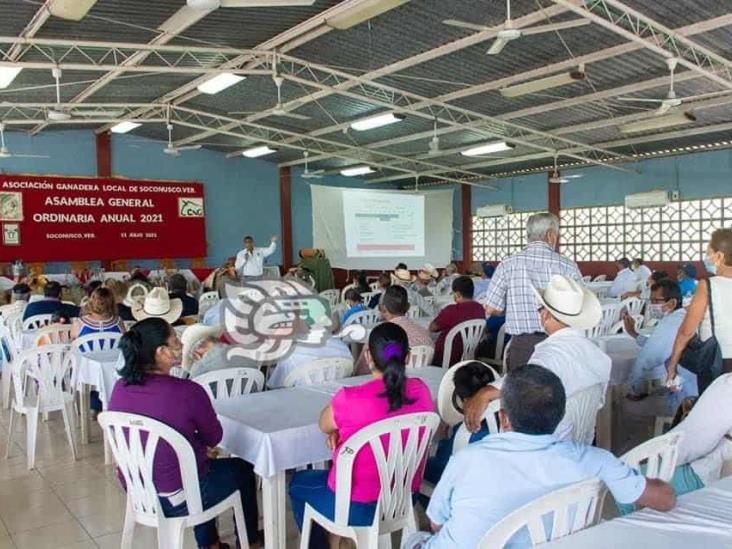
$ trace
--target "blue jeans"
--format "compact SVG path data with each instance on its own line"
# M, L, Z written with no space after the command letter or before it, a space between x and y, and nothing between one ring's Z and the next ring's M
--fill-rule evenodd
M327 482L329 472L324 470L306 470L296 472L290 483L289 489L292 511L298 527L302 531L305 507L306 503L323 515L330 519L334 519L335 513L335 493L329 489ZM368 526L372 524L377 503L367 503L351 502L349 514L349 526ZM312 524L309 548L328 549L328 543L325 530L316 524Z
M248 539L250 543L257 541L258 537L258 514L255 477L252 465L239 458L222 458L210 460L208 470L205 476L199 479L200 483L202 504L204 509L208 509L224 500L236 490L240 491ZM207 547L215 544L219 539L215 519L193 528L196 542L199 547ZM161 497L160 501L163 512L166 517L175 517L188 515L186 502L176 506L172 506L166 497Z

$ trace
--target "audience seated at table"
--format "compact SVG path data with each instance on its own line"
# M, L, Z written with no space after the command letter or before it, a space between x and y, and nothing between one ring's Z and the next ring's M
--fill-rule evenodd
M407 291L403 286L396 285L387 288L380 303L379 308L384 321L396 324L402 328L407 334L409 347L413 348L417 346L433 346L434 344L429 331L405 316L410 308ZM364 348L363 352L356 363L355 370L356 375L363 375L369 373L369 367Z
M474 443L452 457L433 493L427 511L432 533L413 534L402 547L432 549L474 548L485 533L505 517L522 506L554 490L595 477L601 479L617 501L665 511L672 509L676 499L672 487L657 479L647 479L605 450L590 446L561 441L554 434L565 412L566 396L562 381L552 372L540 366L529 364L509 371L503 385L500 414L501 432ZM509 542L510 547L531 547L527 530L521 529Z
M357 270L352 273L351 280L351 287L360 293L366 293L371 291L370 287L367 281L366 271L362 270Z
M111 290L115 298L117 313L120 318L124 321L134 321L131 310L131 299L128 304L129 287L126 281L119 280L114 278L110 278L104 281L104 286ZM144 298L144 293L142 297Z
M596 295L576 281L560 275L554 275L545 289L536 291L541 323L548 337L536 345L530 360L531 364L539 365L553 372L562 381L565 393L568 398L578 392L598 384L602 385L600 400L587 409L598 410L603 404L612 367L612 361L597 345L587 338L583 331L597 325L602 315L602 309ZM478 430L484 412L491 400L501 397L498 388L490 386L483 389L466 404L466 423L472 432ZM562 419L556 434L561 440L575 440L574 425L569 417ZM495 386L500 387L500 380Z
M441 275L434 289L434 295L444 295L451 292L452 283L454 279L460 276L457 265L454 263L449 263L443 270Z
M641 335L636 331L634 319L626 313L623 319L627 333L636 340L641 348L632 368L628 383L630 387L628 399L637 400L647 395L648 380L659 379L666 381L666 363L670 358L674 341L686 314L682 304L681 293L678 285L674 280L666 279L652 284L648 317L656 321L653 331L648 335ZM681 391L668 393L666 412L658 415L673 415L683 399L697 394L696 376L682 368L679 370L681 379Z
M681 291L682 299L690 299L695 292L698 284L696 267L690 263L686 263L681 265L680 265L677 271L677 280Z
M424 297L429 297L434 295L436 287L436 280L438 273L436 269L430 264L425 264L418 272L417 276L414 282L411 284L410 289L414 292Z
M132 308L133 317L138 321L153 317L161 318L173 325L180 319L182 311L182 301L178 298L170 298L166 290L160 287L155 287L145 296L144 300L139 300L134 302Z
M91 294L86 304L82 309L81 315L73 321L70 337L73 339L95 333L110 332L123 333L125 329L124 323L117 314L117 309L115 299L112 292L109 288L101 287L97 287Z
M296 472L291 482L289 490L293 514L300 530L302 526L305 505L309 504L322 514L333 518L335 504L336 470L341 447L350 437L363 428L384 419L404 414L433 411L432 397L426 384L419 379L406 377L405 366L409 350L407 334L402 328L391 322L386 322L374 327L369 336L367 357L374 379L359 386L341 388L334 396L330 404L321 413L320 428L328 436L328 444L333 450L333 465L330 471L314 470ZM380 483L374 456L369 448L364 448L355 459L352 478L350 524L355 525L368 525L372 523L380 488ZM310 547L328 547L325 531L313 524ZM416 475L413 487L414 492L418 491L422 475Z
M341 318L341 326L345 325L346 321L354 314L367 310L367 306L363 304L363 300L359 291L354 288L350 288L345 292L344 298L347 308Z
M200 324L192 324L185 329L181 335L182 347L182 360L181 367L193 378L219 369L245 367L258 368L258 364L255 360L236 354L228 355L232 346L222 342L220 338L224 328L217 326L212 327Z
M646 265L643 258L638 257L631 260L631 269L635 275L639 286L644 285L644 286L649 284L649 280L653 271Z
M174 299L181 299L182 307L181 317L198 316L198 300L187 293L188 284L186 278L181 274L177 273L170 276L168 283L169 298Z
M624 257L616 261L617 274L610 287L607 295L610 297L620 297L629 292L633 292L638 290L638 280L636 275L630 268L630 263L628 259Z
M50 328L54 328L63 326L71 324L72 318L67 315L61 311L57 311L52 314L51 320L47 327ZM36 341L38 346L50 344L54 343L49 335L41 335Z
M372 296L368 304L368 308L373 309L377 308L383 295L387 288L391 287L391 276L387 273L381 273L378 278L378 289L376 294Z
M439 333L435 346L435 363L440 364L443 357L445 340L450 329L465 321L485 318L485 312L482 305L473 300L474 287L472 279L467 276L460 276L453 281L452 287L454 303L443 308L429 326L430 331ZM459 361L463 350L462 338L458 336L453 339L449 366Z
M121 379L114 385L109 404L109 410L143 415L162 422L176 430L190 442L197 460L203 508L207 509L220 502L236 490L240 491L249 543L258 544L258 515L255 478L252 465L239 458L214 458L216 445L221 441L223 431L209 397L203 388L195 382L170 376L170 371L181 358L181 344L170 324L161 318L150 318L139 322L119 341L124 359L124 366L119 372ZM153 464L153 476L163 514L169 517L181 516L187 513L180 475L179 465L173 450L163 442L156 451ZM220 543L215 519L194 528L196 542L199 547L224 548L229 546Z
M651 288L653 284L662 280L669 279L669 274L665 271L660 270L658 271L654 271L650 276L647 284L633 291L625 292L621 297L621 299L625 299L633 297L639 298L645 300L650 300Z
M23 316L23 320L33 316L45 314L52 314L59 311L69 317L79 317L79 307L71 304L61 302L61 286L59 282L49 280L43 288L43 299L31 302L26 306Z
M232 256L226 260L222 266L212 271L205 279L202 284L204 291L217 291L221 299L226 295L225 290L225 284L236 284L239 280L236 273L235 265L236 257Z

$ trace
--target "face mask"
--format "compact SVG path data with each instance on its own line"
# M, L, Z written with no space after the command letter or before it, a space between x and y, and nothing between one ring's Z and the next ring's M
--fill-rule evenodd
M659 320L663 318L666 314L663 308L663 304L649 304L649 317L652 319Z
M703 260L704 265L707 272L711 274L715 274L717 269L717 267L716 266L708 256L705 256Z

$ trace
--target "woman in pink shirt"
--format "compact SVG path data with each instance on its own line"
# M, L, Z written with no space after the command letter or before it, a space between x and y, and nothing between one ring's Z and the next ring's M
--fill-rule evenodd
M328 436L327 443L333 450L333 466L330 471L314 470L302 471L295 474L289 488L292 509L298 527L302 527L305 504L307 503L326 516L334 518L337 458L341 445L362 428L387 418L406 414L433 411L434 407L429 389L419 378L407 378L405 371L409 350L407 334L401 327L393 323L386 322L375 327L370 334L366 356L373 379L359 386L342 388L334 396L331 403L322 412L320 418L320 428ZM380 483L375 459L370 448L363 448L354 461L351 495L352 503L348 522L354 526L371 525L380 490ZM325 531L317 525L313 525L310 547L329 547ZM414 478L413 491L417 491L421 482L421 473Z

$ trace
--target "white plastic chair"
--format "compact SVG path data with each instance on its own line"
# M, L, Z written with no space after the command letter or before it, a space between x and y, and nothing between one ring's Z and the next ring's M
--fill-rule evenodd
M37 314L29 317L22 322L22 330L36 330L46 326L51 323L53 314Z
M606 281L607 277L607 275L603 274L595 277L592 281L595 282L599 282Z
M15 313L23 313L28 302L22 301L17 301L10 304L0 305L0 322L8 315Z
M591 275L585 275L587 276L583 276L581 280L584 284L588 283L592 281L592 279Z
M565 414L562 423L571 422L572 426L572 441L583 444L591 445L594 438L596 425L597 414L604 404L605 396L603 384L598 383L567 396Z
M620 459L629 466L640 471L641 465L645 465L644 476L669 482L673 476L678 460L679 446L684 433L679 432L671 432L664 435L658 436L643 443L624 454Z
M46 345L27 350L19 354L12 363L11 372L14 394L11 406L6 454L6 460L10 452L15 421L15 414L26 415L26 442L27 466L29 470L34 468L37 430L39 415L61 410L73 458L77 459L74 438L73 415L74 397L71 386L70 375L75 363L75 358L68 345Z
M203 292L199 298L199 318L203 318L207 311L218 303L220 299L217 291Z
M351 376L353 371L353 360L349 358L337 357L318 359L306 364L301 364L288 373L283 382L283 387L291 387L303 385L312 385L345 378Z
M372 292L375 292L380 290L380 286L378 280L377 281L371 282L369 285L370 288Z
M489 434L496 434L500 432L500 424L497 415L501 407L501 402L499 398L490 402L483 417L486 422L488 428ZM454 455L459 451L468 446L472 433L466 427L462 422L457 428L453 442L452 454Z
M505 546L514 535L526 526L532 545L537 545L558 539L592 526L599 521L599 502L603 485L599 479L590 479L549 493L515 510L490 529L483 537L478 545L478 549L492 549ZM544 516L552 513L551 531L547 533ZM569 521L574 511L573 521Z
M229 509L233 509L241 547L247 548L248 544L240 493L237 489L221 502L207 509L203 509L196 459L191 445L179 432L156 420L140 415L117 412L102 412L98 420L110 445L119 469L124 477L127 491L125 520L121 543L121 548L131 549L136 522L157 529L158 547L169 549L183 548L183 530L210 521ZM165 442L174 450L179 466L188 515L180 517L168 518L164 516L153 480L153 462L156 449L161 440Z
M340 301L341 303L345 303L345 295L348 290L356 287L356 284L352 283L347 285L341 290L340 295Z
M620 310L626 309L628 313L632 316L640 315L641 312L646 301L637 297L630 297L620 302Z
M3 409L8 409L10 405L10 395L12 383L11 374L12 363L17 353L15 342L7 326L0 322L0 357L2 361L1 379L2 383L2 403Z
M373 291L371 292L365 292L361 294L362 299L362 303L366 306L368 306L371 300L374 296L379 295L382 293L377 291Z
M434 348L429 345L420 345L410 348L409 362L407 364L407 368L417 368L431 365L434 354Z
M34 345L37 346L45 344L69 344L71 340L70 335L72 327L71 324L50 325L43 328L39 329L35 338Z
M397 416L374 423L358 431L341 446L337 460L337 470L334 519L327 518L307 504L305 509L300 549L308 549L313 520L331 533L354 540L358 549L372 549L391 546L390 533L402 530L402 540L410 532L416 531L417 527L412 501L412 486L415 474L422 468L433 435L439 424L439 417L433 413L418 413ZM348 526L348 519L351 500L352 475L355 458L364 447L370 447L374 455L379 475L381 487L372 525L363 527ZM388 445L384 440L388 435Z
M602 304L602 317L599 323L592 328L585 330L585 334L590 339L611 334L614 328L619 320L621 308L620 307L620 302L607 302Z
M234 398L254 392L258 392L264 390L265 379L263 373L256 369L243 367L241 368L227 368L215 370L190 379L195 382L201 385L206 391L213 403Z
M454 408L452 399L453 395L454 385L453 379L456 372L461 368L472 361L468 360L457 363L446 372L440 383L437 400L438 412L443 422L450 426L453 426L462 421L462 415ZM494 368L484 362L478 361L493 373L495 380L501 378Z
M458 361L473 360L476 349L485 330L486 324L485 319L476 319L463 322L451 328L445 339L444 350L442 360L442 364L443 368L449 368L452 354L453 343L456 337L460 337L463 344L462 353Z
M117 348L119 341L122 337L122 333L112 332L96 332L80 337L74 340L71 344L73 349L83 353L88 352L98 352L109 351Z
M418 306L412 305L411 304L405 315L406 317L413 320L420 317L421 316L421 312Z
M367 309L353 314L347 319L342 328L344 328L353 324L359 324L367 327L371 327L383 321L380 311L373 309Z
M339 303L340 294L337 289L328 289L320 292L319 295L328 301L328 302L332 311Z
M494 357L485 359L481 357L482 360L495 367L502 368L506 344L505 343L505 338L506 326L505 323L499 328L496 338Z

